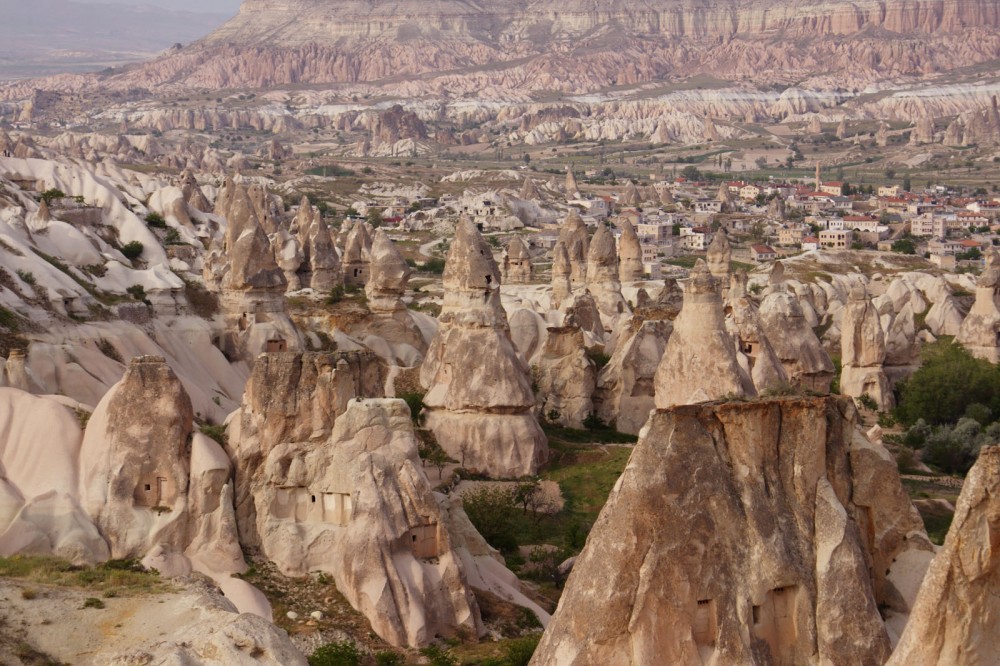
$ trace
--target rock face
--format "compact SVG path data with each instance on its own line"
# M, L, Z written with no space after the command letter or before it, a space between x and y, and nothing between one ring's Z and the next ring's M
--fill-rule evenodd
M81 485L84 505L111 544L111 557L119 559L143 557L156 543L183 552L190 461L189 442L193 435L193 411L190 399L175 374L161 357L138 357L132 361L122 380L105 398L95 412L81 451Z
M783 365L778 357L764 332L757 306L745 293L746 273L733 275L729 293L732 316L726 321L738 341L738 363L747 370L758 393L784 385L789 381Z
M682 310L674 322L674 328L655 376L655 403L657 408L664 409L672 406L711 401L727 395L740 396L755 395L754 387L746 373L737 362L734 343L726 331L718 282L709 272L705 262L699 259L684 287L684 302Z
M320 292L325 292L342 283L343 279L340 258L334 245L330 231L323 220L320 212L310 204L309 199L304 196L293 226L297 230L304 257L303 266L308 269L301 279L302 284Z
M530 251L524 241L518 236L514 236L509 242L504 255L502 277L505 284L529 284L533 275Z
M809 324L797 297L787 291L782 282L773 283L775 276L772 270L773 291L764 298L759 309L761 323L764 333L784 367L789 381L796 385L819 392L829 392L835 369L832 361Z
M997 547L1000 529L1000 448L994 446L983 449L964 483L952 524L943 546L928 569L904 633L888 664L892 666L926 666L942 664L984 664L992 662L1000 652L1000 554Z
M618 258L615 240L609 228L602 223L591 240L587 258L586 271L586 280L587 288L593 296L607 328L612 328L618 317L625 313L628 307L621 293L621 285L619 281Z
M725 288L729 287L730 270L732 255L731 247L725 232L721 230L715 234L715 236L707 251L706 260L709 270L713 276L722 281Z
M673 328L671 322L666 320L645 320L638 315L629 322L629 330L619 335L619 340L607 365L602 369L598 379L599 415L606 424L613 424L618 431L636 435L648 419L649 413L654 407L654 378Z
M619 280L623 283L631 282L642 279L644 274L642 247L634 227L629 219L623 219L620 224L621 234L618 244L619 268Z
M374 632L394 645L423 646L436 636L449 636L462 629L478 635L482 629L476 602L467 586L460 561L453 550L438 505L417 455L418 446L408 408L402 400L352 399L327 439L304 442L284 442L269 450L252 485L258 509L257 525L267 556L289 575L303 575L316 570L329 572L348 601L371 621Z
M372 239L365 224L358 222L349 231L345 243L343 258L343 277L345 285L352 286L363 286L367 283L369 272L370 255L372 246Z
M570 273L570 281L573 288L583 287L587 280L587 264L589 245L589 237L586 226L579 214L574 211L569 214L561 227L559 235L559 242L563 245L569 261Z
M572 267L566 247L562 242L558 241L553 249L553 259L551 283L552 287L552 292L550 305L551 309L558 309L572 296Z
M379 228L376 232L370 255L369 279L365 288L369 309L376 313L392 313L407 309L401 298L405 295L409 278L412 272L393 242L383 230Z
M964 320L955 341L966 347L975 356L996 363L1000 362L1000 268L988 267L977 281L975 304Z
M532 660L532 665L693 663L746 664L850 663L880 665L889 657L890 641L878 605L909 608L896 580L910 558L920 558L925 568L932 549L888 454L856 432L854 407L844 400L821 398L678 407L653 414L571 573L558 608Z
M856 398L867 395L876 401L880 411L890 410L894 405L892 389L883 369L886 357L886 346L879 313L862 285L852 291L841 322L841 355L843 366L841 377L841 393Z
M505 311L500 302L500 276L490 248L469 219L459 221L447 260L443 278L445 293L439 328L430 346L420 371L420 382L427 390L424 400L428 412L427 424L434 432L441 447L464 466L496 477L516 477L534 473L547 457L546 440L532 412L535 403L528 368L514 348Z
M537 384L541 415L547 419L554 416L551 420L572 428L584 428L584 422L594 411L592 399L596 385L596 366L587 354L583 332L577 326L556 328L550 326L543 350L537 362Z

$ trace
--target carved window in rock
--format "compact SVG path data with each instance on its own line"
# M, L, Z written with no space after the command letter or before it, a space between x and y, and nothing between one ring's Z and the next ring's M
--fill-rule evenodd
M154 471L141 476L133 494L133 499L135 506L148 508L161 507L170 508L176 500L177 491L176 485L169 476Z
M266 353L278 353L287 351L287 341L283 339L275 339L273 340L268 340L266 344Z
M437 558L440 554L440 545L438 523L431 522L426 524L415 527L408 531L404 537L404 541L415 557L425 559Z
M697 600L692 627L692 634L695 642L699 649L704 648L714 648L717 641L718 629L715 599L711 599Z
M797 646L798 635L796 618L797 614L796 610L798 597L796 586L781 586L767 592L761 604L752 606L752 628L755 636L767 643L775 666L794 666L798 663Z

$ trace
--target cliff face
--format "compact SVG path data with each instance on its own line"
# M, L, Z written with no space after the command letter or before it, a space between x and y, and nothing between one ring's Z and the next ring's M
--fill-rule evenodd
M738 36L783 33L787 36L849 35L870 27L898 33L956 32L971 26L996 26L1000 20L1000 6L988 0L945 0L831 2L827 0L801 0L789 3L736 1L708 2L704 0L613 0L609 2L578 0L557 3L550 0L517 0L497 4L454 0L404 0L400 2L309 0L246 0L238 15L204 40L211 44L232 43L277 44L295 46L311 43L329 44L343 40L395 39L400 41L445 40L476 41L495 46L521 43L539 46L562 39L595 38L594 31L615 30L635 36L714 40Z
M401 95L417 96L438 92L446 81L421 75L444 74L450 94L480 94L484 91L552 91L576 93L696 74L760 83L797 81L814 75L838 77L838 87L862 87L872 80L903 75L924 75L1000 58L1000 5L994 0L890 0L846 2L747 0L616 0L612 2L519 0L497 4L456 0L405 0L398 2L351 0L246 0L237 16L201 41L146 64L105 75L64 76L0 87L0 98L21 99L35 88L69 91L91 90L96 78L102 88L124 91L210 88L263 88L299 83L383 83Z
M888 454L855 431L856 413L849 402L831 397L688 406L652 413L628 464L594 526L570 576L558 608L531 662L533 666L581 664L783 664L820 663L883 664L891 646L878 607L906 615L916 596L903 571L912 565L917 581L934 553Z

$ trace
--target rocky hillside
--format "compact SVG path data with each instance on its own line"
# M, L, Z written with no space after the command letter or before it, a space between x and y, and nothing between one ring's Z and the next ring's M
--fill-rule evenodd
M298 83L397 83L401 77L434 74L405 92L416 95L439 92L445 85L452 95L486 90L583 92L705 73L723 79L787 84L820 75L833 87L862 87L879 78L929 74L989 61L1000 56L1000 37L992 29L1000 24L1000 4L996 0L920 1L888 0L842 3L801 0L793 3L673 0L557 3L520 0L499 6L454 0L439 2L333 2L318 0L246 0L238 15L199 43L135 69L102 77L105 85L117 90L174 84L180 87L259 88ZM81 89L87 80L60 79L59 89Z

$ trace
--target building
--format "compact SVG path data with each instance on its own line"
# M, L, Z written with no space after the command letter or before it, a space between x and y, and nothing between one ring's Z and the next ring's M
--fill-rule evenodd
M953 255L966 251L962 243L956 240L940 239L934 239L928 242L928 251L932 256L937 255Z
M834 181L830 182L825 182L820 185L819 191L823 193L835 196L839 196L843 195L844 183L839 181Z
M801 245L802 251L807 251L818 250L820 246L820 242L818 238L814 236L807 236L802 239Z
M704 251L707 247L711 240L711 234L709 229L705 227L693 227L695 228L681 227L680 245L686 251Z
M806 228L801 225L792 225L778 229L778 244L784 246L798 246L802 241L806 233Z
M750 247L751 258L755 263L759 263L776 260L777 256L777 252L769 246L755 244Z
M900 187L896 185L892 186L880 186L877 191L877 197L897 197L900 192Z
M945 216L937 216L928 214L913 218L910 222L912 235L923 237L946 238L948 230L948 224Z
M740 198L746 201L754 201L761 193L761 189L755 185L751 184L747 184L740 188L739 193Z
M722 202L717 200L700 200L694 202L694 209L696 213L721 213L722 209Z
M853 241L853 230L842 229L840 230L824 230L819 233L819 243L821 247L825 249L840 250L849 249Z

